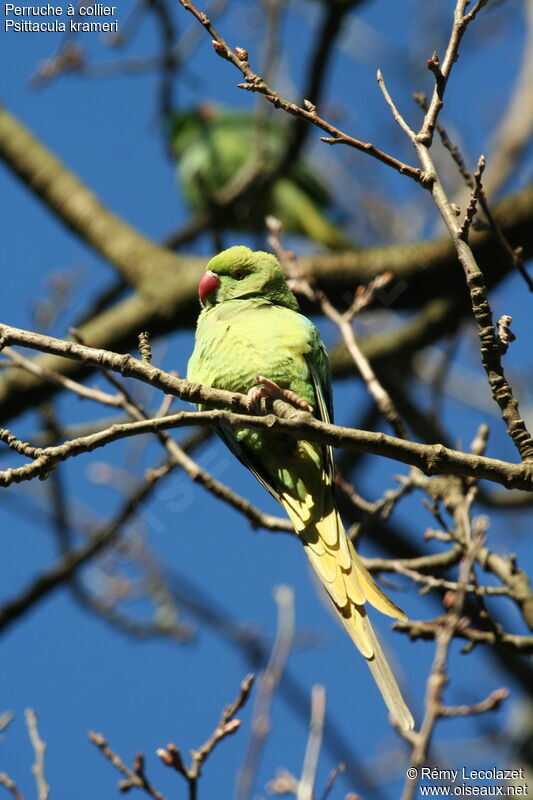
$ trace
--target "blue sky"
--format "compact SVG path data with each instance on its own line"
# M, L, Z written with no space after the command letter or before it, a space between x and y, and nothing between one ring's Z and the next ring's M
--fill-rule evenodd
M168 798L187 797L185 784L156 760L155 749L173 740L185 753L206 739L250 666L236 647L185 615L198 632L191 644L131 640L80 608L62 588L9 629L2 641L0 705L16 714L0 745L0 770L7 770L28 798L34 795L30 766L33 758L24 727L23 710L32 706L39 715L41 735L47 741L46 772L55 796L114 797L117 775L86 738L88 729L100 730L129 764L138 749L146 752L149 776ZM271 641L277 623L272 587L287 583L294 588L298 631L317 633L318 645L294 651L288 669L307 698L314 683L326 686L328 715L358 759L367 759L370 773L386 777L381 796L396 797L405 771L405 748L387 724L386 712L364 664L318 594L298 542L285 535L252 530L239 515L176 475L164 482L132 525L132 534L145 535L164 568L193 582L221 609ZM187 209L177 190L173 166L166 153L155 106L156 79L153 74L95 80L66 75L38 92L27 85L38 63L53 54L61 39L54 34L8 33L0 31L1 100L113 210L157 241L184 221ZM361 6L358 25L347 26L329 75L327 101L332 111L342 99L344 120L363 139L369 138L403 158L414 158L378 92L374 71L381 66L398 105L415 121L410 91L431 86L428 78L408 54L423 51L427 58L436 45L423 39L431 30L441 45L452 3L435 4L435 20L419 1L374 0ZM33 305L49 291L47 277L58 272L75 276L68 308L53 330L62 336L94 295L112 281L112 270L59 224L27 190L2 168L0 233L5 287L0 296L0 320L22 327L35 327ZM489 133L503 112L520 62L523 33L522 5L509 0L501 11L487 9L466 42L447 94L444 120L465 144L470 164L489 146ZM503 709L482 720L461 719L444 722L437 729L435 751L443 765L500 766L501 756L487 737L491 730L513 727L523 697L482 651L463 657L453 643L449 703L474 702L504 683L514 691ZM14 500L0 499L0 527L2 531L1 597L8 599L57 557L56 543L46 526L47 488L42 483L16 488ZM155 444L128 442L79 458L61 468L61 478L73 498L71 513L78 523L107 518L120 503L121 488L95 481L101 462L113 465L115 477L137 477L162 457ZM259 795L279 765L300 773L307 733L307 721L290 709L285 688L275 696L272 725L255 788ZM239 78L231 66L215 58L206 36L188 65L196 78L178 86L177 97L184 106L204 98L248 108L254 100L234 87ZM411 643L376 620L419 722L433 646L427 642ZM519 278L513 276L493 294L494 314L511 313L518 338L506 359L507 368L525 389L525 372L532 367L527 337L531 303ZM229 797L250 733L251 702L242 712L243 730L222 744L206 764L200 797ZM444 417L450 439L467 447L481 421L491 424L489 455L515 460L502 423L490 408L482 414L451 398ZM198 456L210 471L262 508L278 513L275 503L219 443L210 443ZM287 19L283 40L289 43L279 82L300 84L314 17L300 1ZM532 567L525 515L492 513L488 545L498 552L516 552L522 567ZM157 33L151 21L140 29L126 53L111 50L93 33L79 39L95 62L155 53ZM219 24L224 36L255 53L262 39L248 3L237 2ZM388 460L372 459L358 475L358 490L371 500L380 497L407 468ZM357 155L352 169L378 182L399 203L414 202L418 187ZM153 346L159 365L184 374L193 336L186 331ZM338 423L350 424L368 401L361 384L349 379L334 388ZM457 358L466 394L484 384L472 328L466 330ZM397 520L415 543L433 522L417 493L399 506ZM402 589L393 596L413 618L430 618L439 606L396 578ZM74 422L99 418L103 411L91 403L63 397L56 404L62 419ZM509 601L492 601L510 630L523 633L519 616ZM317 785L322 787L337 758L324 746ZM371 798L364 783L342 778L332 798L350 789ZM28 413L12 426L18 434L28 437L39 423ZM434 232L438 217L424 197L425 233ZM511 188L531 180L531 150ZM192 20L176 5L173 17L183 32ZM380 553L377 543L365 540L360 549L366 554ZM143 389L141 400L156 408L160 399ZM210 242L202 240L188 250L210 253ZM132 5L124 0L117 16L121 24ZM310 150L318 160L318 135L310 135ZM324 336L331 343L335 334L325 325Z

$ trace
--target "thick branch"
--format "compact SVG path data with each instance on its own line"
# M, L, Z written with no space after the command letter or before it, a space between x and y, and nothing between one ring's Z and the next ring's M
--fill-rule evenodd
M303 438L342 448L354 449L387 457L418 467L428 474L449 473L491 480L509 487L533 491L533 463L513 464L472 454L458 452L439 445L424 445L398 439L379 433L360 431L322 423L305 413L295 411L281 401L274 401L274 411L285 418L277 418L271 414L261 417L228 411L184 412L163 418L113 426L104 431L35 453L36 460L30 464L14 470L6 470L2 477L3 485L46 473L57 461L99 447L123 437L193 424L208 425L222 421L234 427L249 427L254 429L283 432L296 438ZM204 387L173 376L144 361L132 357L101 350L7 326L0 325L0 344L17 344L78 360L95 367L108 369L126 376L135 378L191 403L247 411L246 395Z
M271 414L261 417L215 409L204 412L185 412L141 422L118 424L95 434L42 450L33 462L25 466L0 472L0 486L32 479L38 476L46 476L56 463L127 437L193 425L213 425L221 422L233 428L247 428L282 433L295 438L318 442L337 448L352 449L393 459L419 468L428 475L448 474L492 481L511 488L533 491L533 464L526 462L516 464L456 451L439 444L425 445L394 438L385 434L341 427L320 422L304 412L294 412L289 420ZM222 395L232 397L235 404L245 402L245 395L238 395L189 384L190 390L186 391L191 397L202 399L193 401L211 405L223 403Z
M456 253L448 239L416 244L374 248L355 253L301 257L299 263L306 274L315 278L331 300L338 304L348 292L352 298L354 285L367 282L383 271L392 270L397 278L391 289L379 294L376 303L396 309L427 306L418 315L396 331L375 335L361 342L362 350L375 366L377 362L407 357L421 347L432 342L456 327L462 315L467 314L467 298L460 270L456 269ZM150 297L138 293L99 314L80 328L83 338L96 346L121 351L135 347L139 330L148 330L153 337L194 324L198 309L197 286L207 259L187 256L176 282L152 284ZM58 389L47 382L18 370L12 370L0 377L0 420L6 420L50 397ZM512 244L524 242L526 256L533 254L533 187L511 196L497 208L496 217ZM486 233L472 237L472 249L477 258L483 259L485 279L489 287L495 285L510 269L507 256L494 246L494 240ZM80 379L88 372L82 363L46 356L39 363L68 377ZM342 375L354 370L348 352L339 348L332 355L333 374ZM312 310L303 304L304 312Z
M144 237L134 228L107 209L89 189L10 113L0 105L0 157L6 164L46 205L58 218L112 264L129 283L149 294L151 285L160 281L173 281L182 263L178 257Z

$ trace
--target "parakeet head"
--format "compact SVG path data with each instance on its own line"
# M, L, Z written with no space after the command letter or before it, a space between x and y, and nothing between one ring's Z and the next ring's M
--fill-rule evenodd
M262 251L254 251L244 246L235 246L220 253L209 262L204 275L199 284L199 295L201 304L204 308L231 300L257 298L265 299L275 304L298 310L298 305L295 297L288 287L279 262L273 255Z

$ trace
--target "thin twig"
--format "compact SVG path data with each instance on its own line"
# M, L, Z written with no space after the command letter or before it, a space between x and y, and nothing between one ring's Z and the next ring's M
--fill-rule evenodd
M477 169L474 173L474 184L469 202L464 219L459 230L459 237L467 241L468 237L468 232L476 214L478 201L483 191L482 178L486 163L485 157L481 155L478 161Z
M353 525L350 532L350 536L354 542L358 539L362 532L372 520L379 516L385 520L390 517L397 503L404 497L413 491L414 485L410 479L403 476L395 476L400 482L400 486L396 489L390 489L385 491L382 497L372 503L364 499L355 491L353 486L341 476L337 474L336 479L336 486L338 486L356 507L363 511L364 515L363 519Z
M450 706L444 706L441 710L441 716L444 717L469 716L468 715L484 713L487 711L498 709L500 705L509 695L509 690L504 687L493 691L487 698L482 701L470 705Z
M527 625L533 631L533 593L528 574L523 570L518 568L514 555L502 555L493 552L483 545L476 553L476 560L485 570L493 573L508 587L510 596L518 606ZM464 487L459 479L451 477L430 479L420 473L415 473L412 477L417 486L422 489L437 502L442 502L455 521L457 529L451 533L462 548L468 547L467 532L464 528Z
M24 442L16 437L12 432L7 429L0 429L0 440L8 446L12 450L31 459L35 459L39 457L41 450L34 447L27 442Z
M406 567L399 560L393 561L391 559L390 568L386 571L404 575L410 578L413 582L423 584L424 587L422 591L424 593L432 589L444 589L454 592L458 590L458 585L456 581L449 581L442 578L437 578L433 575L427 575ZM474 594L478 596L495 596L510 595L510 589L506 586L480 586L472 584L467 584L465 590L467 594Z
M416 135L415 133L406 122L404 118L400 113L394 103L386 87L381 70L377 70L377 82L387 104L388 105L395 120L410 139L414 142Z
M139 350L142 360L150 363L152 358L152 354L151 349L149 333L145 331L139 334Z
M236 732L240 726L240 720L235 718L235 714L245 705L249 697L254 681L254 674L248 674L241 684L239 693L235 701L224 708L218 724L214 731L202 746L195 750L191 750L191 765L186 767L180 752L174 743L167 744L166 748L160 748L156 751L158 756L165 765L171 767L186 779L189 789L189 800L195 800L197 796L198 781L201 775L203 766L205 762L219 742Z
M10 347L4 347L3 352L8 355L12 363L39 377L48 382L54 383L64 389L72 392L83 398L92 400L99 403L113 407L117 407L120 403L117 397L104 392L97 388L91 388L49 369L44 367L36 362L25 357Z
M460 43L468 25L474 18L482 6L486 4L487 0L480 0L468 15L464 12L470 0L458 0L454 12L454 21L443 61L441 63L435 57L428 62L428 66L433 72L435 76L435 86L422 127L417 135L417 140L426 147L431 146L436 121L443 104L443 97L451 70L458 57ZM434 170L430 170L429 174L434 174Z
M378 379L368 359L363 353L358 343L352 324L353 317L372 300L374 293L385 285L392 276L392 272L376 277L368 286L359 288L349 309L343 315L332 305L325 293L311 285L309 281L300 271L292 254L285 250L281 241L281 222L274 217L268 216L266 222L270 233L269 242L283 267L287 277L291 279L294 291L304 294L312 302L319 301L323 313L338 326L346 346L361 376L380 411L389 422L398 437L408 439L407 432L390 396Z
M404 163L382 151L369 142L364 142L346 134L320 117L314 107L310 109L302 107L285 99L250 68L248 60L241 60L216 30L205 13L201 11L189 0L179 0L180 4L188 11L193 14L211 36L215 52L223 58L231 62L244 76L245 82L237 85L242 89L262 94L274 107L279 108L296 117L306 120L327 133L329 137L322 137L322 140L330 144L336 144L343 143L360 151L365 152L405 175L422 184L426 184L426 176L422 171Z
M450 549L440 553L434 553L413 558L398 559L382 558L365 558L364 561L366 567L372 572L395 572L398 565L400 569L415 570L422 572L440 570L448 568L458 563L463 555L463 546L457 543Z
M31 709L27 709L25 713L27 729L35 755L35 762L32 767L32 771L34 775L38 794L38 800L48 800L50 788L45 778L44 769L44 763L46 748L46 744L40 737L37 725L37 718L35 712Z
M473 628L466 623L458 626L454 632L454 637L464 639L473 644L484 644L497 648L502 647L509 650L529 654L533 654L533 636L511 634L504 631L484 631ZM432 640L436 638L443 621L442 617L429 621L409 620L405 622L395 622L393 626L394 630L407 633L410 639Z
M270 730L270 714L274 693L281 679L292 646L294 633L294 601L292 589L287 586L278 586L275 591L275 598L278 605L278 624L276 637L270 658L266 668L259 678L259 689L254 708L251 737L243 764L237 775L235 795L236 800L246 800L250 796L265 740Z
M13 719L14 715L12 711L5 711L0 713L0 733L7 729L7 728Z
M0 785L4 786L12 795L16 800L24 800L24 796L22 795L14 781L10 777L7 773L1 771L0 776Z
M345 764L342 762L332 769L330 773L323 793L320 800L327 800L328 797L333 788L333 787L338 776L344 772L346 768Z
M31 607L42 598L61 585L94 556L113 544L121 532L124 523L150 494L156 484L158 476L149 476L134 490L123 507L118 513L114 520L98 529L85 544L76 549L69 551L50 568L42 573L17 595L6 602L0 609L0 631L6 628L19 618Z
M461 232L462 227L458 224L455 212L438 177L434 162L429 151L438 114L442 106L442 98L451 69L458 56L459 45L468 23L472 21L486 2L480 2L466 15L467 0L457 0L453 23L445 58L441 67L441 80L436 82L432 99L425 115L422 127L416 137L415 145L420 161L425 171L433 176L431 190L433 198L454 243L460 263L463 268L470 293L472 309L477 326L480 343L481 359L494 399L498 403L509 434L523 459L533 459L533 440L519 412L518 405L511 388L505 377L501 360L501 353L496 335L484 277L468 243ZM483 188L479 186L473 190L479 194Z
M117 753L111 749L107 741L102 734L94 732L89 732L88 737L91 742L99 749L107 760L120 772L124 775L124 779L119 781L118 785L120 792L125 792L134 787L142 789L155 800L165 800L164 795L154 787L147 778L145 774L144 756L141 752L135 756L133 770L126 765Z
M435 654L426 689L425 714L420 729L409 733L409 740L413 747L410 764L415 776L419 775L420 768L427 760L429 748L436 724L439 718L447 716L442 698L444 688L448 680L446 669L450 645L455 633L461 624L461 614L472 567L482 543L482 536L476 536L469 544L467 552L461 566L458 588L451 608L444 618L442 624L437 633ZM497 701L493 695L482 703L469 707L467 713L479 713L497 707L505 695L500 689ZM418 781L408 769L407 777L401 800L412 800L416 793ZM469 502L465 496L465 506Z
M311 715L310 728L308 740L301 777L298 788L297 796L297 800L313 800L316 775L325 719L326 701L325 688L319 684L312 687L311 698Z
M408 439L406 429L396 409L390 396L378 379L369 361L363 353L357 341L353 327L348 317L339 313L333 306L322 292L316 292L317 296L320 301L323 313L337 324L347 347L369 391L383 416L388 420L397 436L404 439Z
M525 267L521 247L512 247L490 209L485 190L480 186L479 197L479 203L486 217L492 232L508 259L512 267L520 273L525 281L529 291L533 291L533 280L528 273ZM437 121L436 126L443 146L448 150L454 161L462 178L470 189L474 190L474 180L467 168L463 157L457 145L452 141L443 125ZM422 109L427 112L428 108L426 97L421 93L416 93L412 96ZM533 11L531 15L533 20Z

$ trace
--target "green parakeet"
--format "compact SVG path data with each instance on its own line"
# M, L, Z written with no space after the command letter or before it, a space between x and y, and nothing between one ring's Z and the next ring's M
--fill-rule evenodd
M270 167L281 157L286 138L285 128L274 121L265 122L258 133L252 114L206 105L174 113L169 122L171 148L178 161L178 177L186 200L195 212L208 210L216 194L234 178L245 165L253 153L257 136L261 136L260 141L262 163ZM290 166L286 173L278 178L269 186L246 196L242 201L232 207L218 224L220 228L261 232L265 230L265 216L270 214L280 219L286 232L304 235L330 249L339 249L353 247L340 229L326 219L324 212L331 202L327 190L307 161L297 158Z
M317 329L311 321L299 313L296 299L288 287L277 259L270 254L239 246L225 250L210 261L198 288L202 307L197 326L195 347L188 366L187 379L209 386L253 395L260 375L263 386L272 382L283 392L296 394L300 403L312 406L316 417L326 422L332 419L331 381L327 354ZM361 561L345 532L336 506L333 489L334 467L331 449L316 443L295 440L285 435L243 428L236 431L222 425L218 432L232 451L253 473L270 493L283 505L312 564L343 624L367 663L390 711L405 729L413 728L413 720L371 625L365 606L367 602L389 616L406 620L406 616L379 588Z

